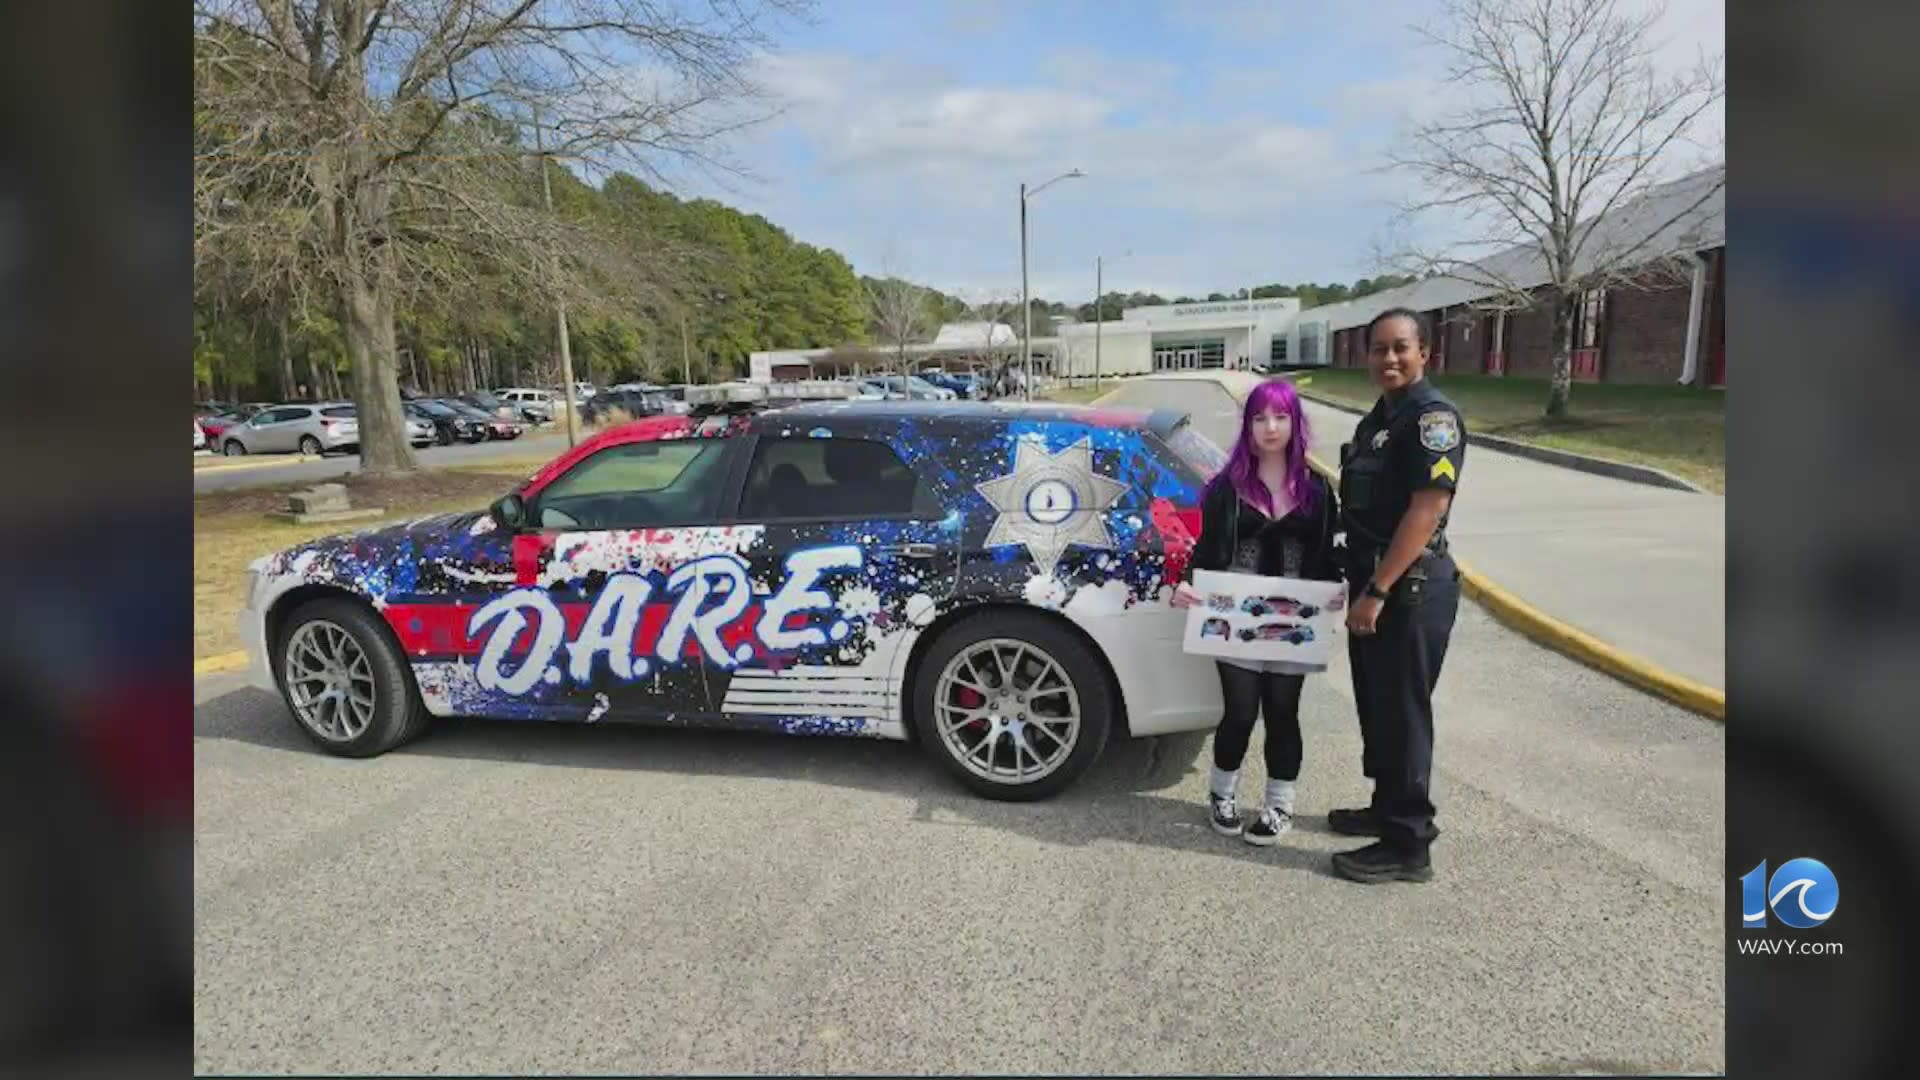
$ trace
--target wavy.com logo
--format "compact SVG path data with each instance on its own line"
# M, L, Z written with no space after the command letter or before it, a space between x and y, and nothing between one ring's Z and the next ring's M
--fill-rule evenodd
M1769 912L1783 924L1796 929L1810 929L1825 924L1837 908L1839 892L1837 880L1829 868L1818 860L1802 857L1782 863L1769 877L1767 863L1763 861L1741 878L1743 928L1766 928Z

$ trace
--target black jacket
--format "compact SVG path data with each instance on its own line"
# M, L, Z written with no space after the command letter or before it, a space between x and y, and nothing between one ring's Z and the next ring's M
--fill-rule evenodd
M1222 477L1205 488L1201 503L1202 525L1182 580L1190 582L1194 570L1227 571L1240 538L1256 533L1268 521L1260 511L1243 503L1230 484ZM1301 576L1313 580L1340 581L1345 577L1335 543L1340 519L1337 495L1318 473L1308 474L1316 499L1311 511L1304 515L1297 510L1269 527L1266 540L1289 534L1305 542ZM1283 576L1278 543L1264 543L1259 573L1265 576Z

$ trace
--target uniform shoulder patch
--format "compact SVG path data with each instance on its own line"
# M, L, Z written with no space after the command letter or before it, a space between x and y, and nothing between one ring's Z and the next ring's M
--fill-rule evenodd
M1459 424L1454 413L1444 410L1432 410L1420 416L1418 421L1421 445L1434 453L1445 453L1455 448L1460 442Z

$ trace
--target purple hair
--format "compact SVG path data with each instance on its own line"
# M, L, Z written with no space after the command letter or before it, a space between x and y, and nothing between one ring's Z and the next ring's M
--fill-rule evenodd
M1226 463L1209 484L1229 483L1238 496L1272 516L1274 509L1269 491L1258 475L1259 453L1254 445L1251 428L1254 418L1266 411L1287 415L1291 422L1290 437L1287 447L1284 487L1290 503L1303 512L1311 512L1316 499L1316 489L1311 480L1305 453L1310 442L1310 428L1295 387L1286 379L1270 379L1260 384L1249 394L1244 409L1240 431Z

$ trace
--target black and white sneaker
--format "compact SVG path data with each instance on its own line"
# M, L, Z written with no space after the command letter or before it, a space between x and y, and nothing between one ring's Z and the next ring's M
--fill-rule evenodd
M1275 808L1267 808L1262 811L1245 830L1243 837L1248 843L1261 846L1268 846L1274 844L1292 828L1292 816L1290 812Z
M1244 824L1237 812L1234 799L1230 796L1225 798L1209 793L1209 807L1212 827L1216 832L1229 836L1239 835L1243 833Z

